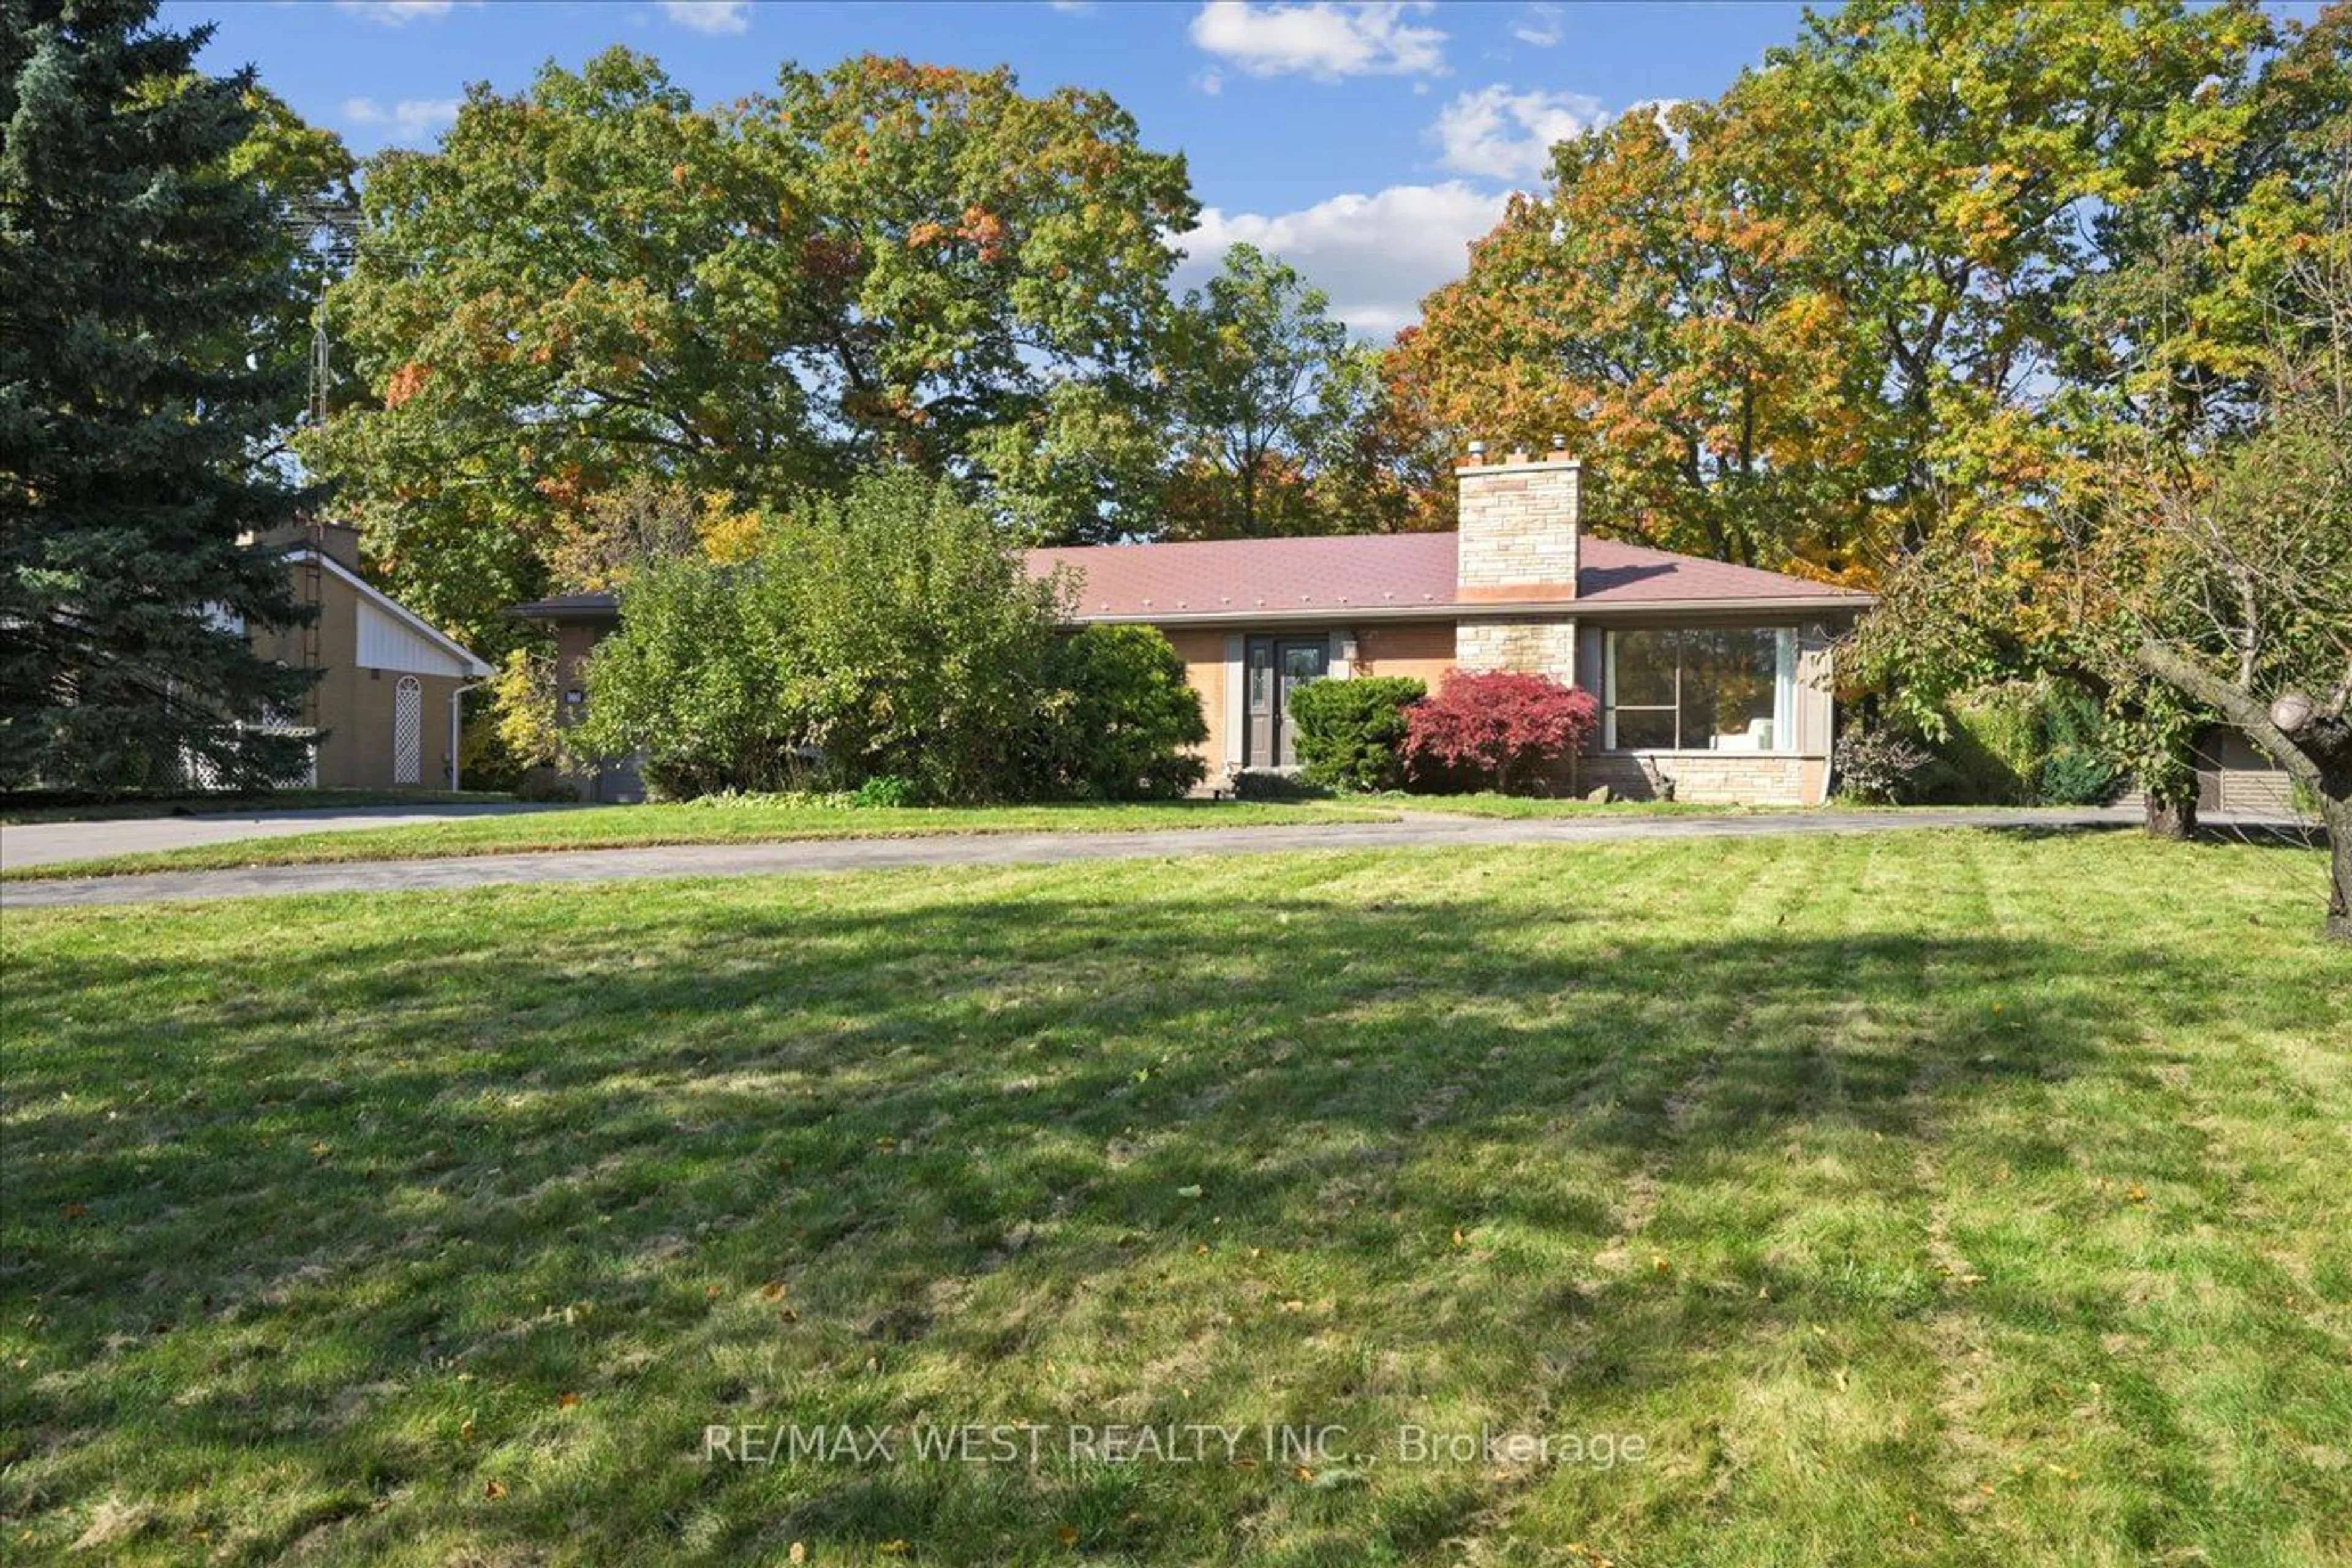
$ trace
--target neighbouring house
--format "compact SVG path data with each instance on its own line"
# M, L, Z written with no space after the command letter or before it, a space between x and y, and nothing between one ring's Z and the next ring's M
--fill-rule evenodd
M298 713L281 716L282 726L314 733L310 774L299 782L322 787L457 788L458 695L492 671L484 661L364 580L359 570L358 535L349 527L314 522L290 531L283 540L299 601L319 612L310 625L280 630L251 629L251 645L261 657L320 672Z
M2197 783L2198 812L2268 818L2297 817L2309 815L2298 805L2293 778L2263 750L2236 731L2220 724L2201 728L2190 742L2190 759ZM2116 804L2136 810L2145 808L2146 795L2135 784L2126 788Z
M1289 769L1297 759L1286 711L1289 693L1307 681L1374 675L1419 677L1434 689L1453 668L1531 670L1585 687L1602 701L1602 722L1591 754L1577 760L1573 784L1585 791L1605 784L1627 796L1794 805L1825 798L1835 722L1831 647L1874 598L1853 589L1591 537L1583 531L1583 468L1562 452L1487 462L1475 447L1459 469L1458 531L1100 546L1032 551L1029 563L1038 574L1067 567L1077 584L1076 621L1153 625L1171 637L1202 701L1211 735L1203 751L1213 782L1244 769ZM577 716L587 700L583 662L621 614L614 595L590 593L536 601L512 613L550 625L557 644L557 686L566 716ZM593 799L625 799L640 793L634 771L623 767L580 783Z
M557 595L513 606L509 615L547 625L553 639L558 725L570 726L584 715L586 700L585 664L595 645L620 624L618 598L611 593L594 592ZM639 802L645 797L642 779L635 759L622 759L586 775L566 775L586 801L611 804Z

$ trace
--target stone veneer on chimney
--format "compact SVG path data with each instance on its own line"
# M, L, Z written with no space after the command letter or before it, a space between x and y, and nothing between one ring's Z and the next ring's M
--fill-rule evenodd
M1538 460L1516 451L1501 462L1486 463L1475 456L1455 468L1458 486L1457 602L1462 605L1573 599L1578 577L1581 491L1580 463L1558 452ZM1456 630L1456 665L1468 670L1503 669L1547 674L1570 683L1575 680L1576 632L1569 614L1556 613L1493 619L1463 618Z
M1490 464L1473 459L1458 467L1458 598L1465 603L1572 597L1576 592L1580 518L1580 463L1561 454L1530 461L1523 452L1514 452L1504 461Z

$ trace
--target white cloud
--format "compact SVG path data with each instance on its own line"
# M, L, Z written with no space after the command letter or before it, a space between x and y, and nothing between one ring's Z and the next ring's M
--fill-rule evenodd
M1517 40L1538 47L1551 47L1560 43L1565 36L1562 6L1546 0L1538 0L1527 5L1511 27L1512 36Z
M1190 37L1198 47L1255 77L1303 74L1326 82L1360 75L1412 75L1444 71L1443 47L1449 36L1436 28L1408 24L1406 16L1430 11L1430 4L1338 4L1326 0L1305 4L1255 4L1248 0L1209 0L1191 22Z
M356 127L390 131L395 142L414 143L428 141L453 123L461 107L461 100L403 100L388 108L367 97L348 99L342 106L345 121Z
M384 26L402 26L417 19L445 16L455 8L457 0L337 0L338 8Z
M669 20L694 31L713 35L733 35L746 32L750 25L750 0L662 0L661 8Z
M1087 15L1097 10L1097 0L1047 0L1049 8L1066 15Z
M1518 93L1497 84L1459 95L1441 111L1428 134L1440 146L1444 166L1458 173L1523 183L1538 180L1549 167L1551 145L1590 131L1609 118L1599 100L1582 93L1532 91Z
M1228 214L1213 206L1203 211L1197 227L1175 240L1188 257L1176 274L1178 288L1196 287L1215 272L1232 244L1249 243L1282 258L1331 297L1333 313L1364 336L1385 337L1418 319L1420 299L1432 289L1462 275L1466 268L1466 245L1497 223L1507 198L1456 181L1433 185L1395 185L1371 195L1340 195L1299 211L1279 215Z

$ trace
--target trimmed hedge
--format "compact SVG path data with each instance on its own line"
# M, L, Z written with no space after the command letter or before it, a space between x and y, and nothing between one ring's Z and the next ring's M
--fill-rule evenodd
M1287 710L1303 773L1309 782L1337 790L1376 792L1400 788L1404 777L1402 749L1408 728L1408 710L1427 696L1426 685L1416 678L1365 678L1316 681L1293 693Z

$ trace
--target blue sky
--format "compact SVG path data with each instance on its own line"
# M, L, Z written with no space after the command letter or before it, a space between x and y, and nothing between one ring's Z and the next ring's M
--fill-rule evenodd
M471 81L515 91L549 58L570 67L615 42L653 55L701 100L722 100L769 88L784 59L816 68L868 50L961 66L1011 64L1032 91L1068 83L1108 89L1137 118L1148 146L1186 153L1203 216L1180 283L1196 280L1228 243L1246 239L1282 255L1331 293L1336 310L1360 331L1381 337L1412 319L1420 295L1461 270L1464 242L1490 226L1507 190L1534 184L1548 142L1647 101L1716 94L1769 46L1795 37L1800 8L1772 4L767 4L740 0L168 0L166 24L216 23L206 65L220 70L248 63L307 119L339 131L362 154L390 144L431 146Z

